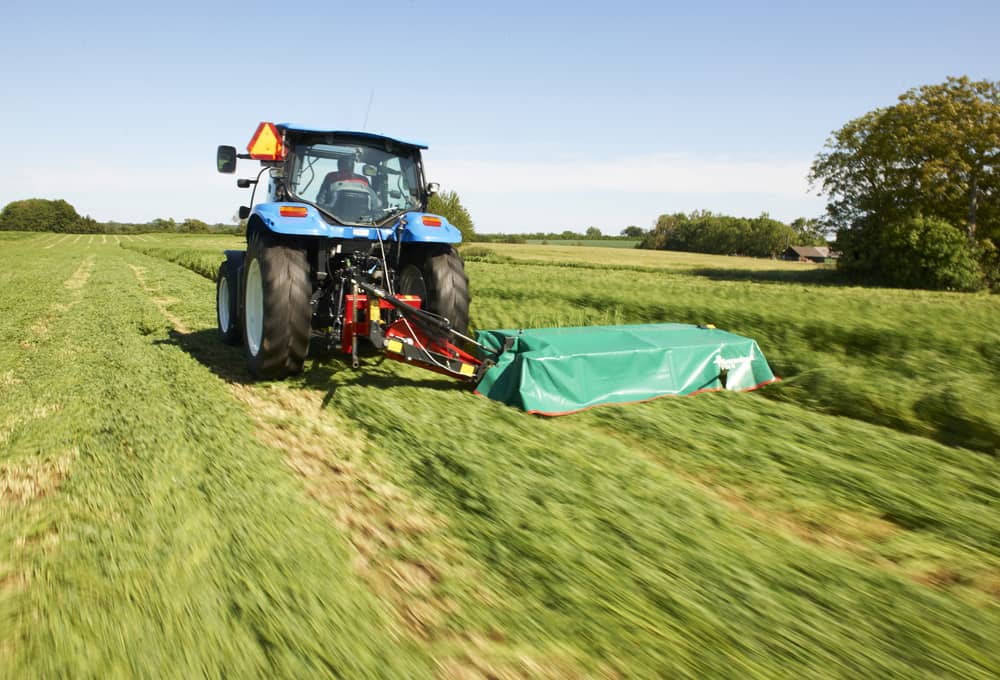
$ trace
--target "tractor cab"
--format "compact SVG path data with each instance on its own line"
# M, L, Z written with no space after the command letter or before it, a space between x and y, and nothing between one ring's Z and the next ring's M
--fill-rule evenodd
M292 147L288 173L285 180L290 199L315 205L321 212L342 224L364 225L378 225L407 212L422 210L427 199L421 176L418 150L346 137L329 137L321 141L307 140Z
M313 206L329 224L348 226L382 226L393 222L409 212L424 212L429 196L437 190L437 184L425 184L420 152L427 146L364 132L311 130L290 124L262 123L248 146L248 154L236 155L234 147L220 147L218 165L220 172L232 172L236 157L260 160L271 172L267 200L303 203Z

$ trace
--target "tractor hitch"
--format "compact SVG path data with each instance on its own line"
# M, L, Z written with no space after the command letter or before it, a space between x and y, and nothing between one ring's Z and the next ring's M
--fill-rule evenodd
M394 295L379 287L353 278L354 293L344 296L345 318L341 340L341 350L352 355L352 364L357 367L357 339L363 337L393 360L411 364L458 379L478 383L494 363L490 360L483 361L462 349L455 343L464 342L485 348L452 328L449 320L421 308L422 299L414 295ZM396 319L384 324L383 318L393 311L397 313Z

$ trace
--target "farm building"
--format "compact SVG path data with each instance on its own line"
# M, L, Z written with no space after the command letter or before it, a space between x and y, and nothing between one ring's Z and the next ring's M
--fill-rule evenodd
M838 258L839 254L833 251L828 247L806 246L790 246L781 254L781 259L789 261L793 261L823 263L832 263Z

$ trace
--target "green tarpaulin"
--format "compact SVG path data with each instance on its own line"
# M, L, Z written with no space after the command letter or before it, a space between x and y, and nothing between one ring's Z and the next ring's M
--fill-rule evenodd
M475 391L491 398L533 413L548 415L566 414L599 405L642 401L669 395L686 395L705 390L748 390L776 380L755 340L712 328L682 324L649 324L541 329L479 331L477 341L499 355L497 364L489 369Z

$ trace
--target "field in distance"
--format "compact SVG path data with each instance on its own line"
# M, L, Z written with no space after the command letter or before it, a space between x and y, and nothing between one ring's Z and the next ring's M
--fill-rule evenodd
M526 244L534 245L579 246L617 248L633 249L637 247L640 241L636 239L527 239Z
M768 270L800 272L819 269L832 271L832 266L758 258L656 250L637 250L634 245L610 247L604 246L569 245L551 240L548 244L535 243L517 244L493 243L474 243L464 246L466 249L491 251L497 255L532 261L594 264L602 266L633 267L674 270L706 270L715 269L737 271L757 271ZM603 243L631 243L622 241L607 241Z
M0 234L6 265L0 273L0 677L146 675L418 677L613 677L728 676L995 677L1000 663L994 632L1000 628L1000 507L997 450L1000 439L1000 302L997 297L838 286L814 265L605 248L483 244L465 246L474 326L485 329L673 321L714 325L756 339L783 382L752 393L671 398L546 420L497 404L434 374L370 358L356 371L338 356L310 358L302 375L276 384L250 381L240 349L221 345L215 331L214 277L223 249L242 246L233 237Z

